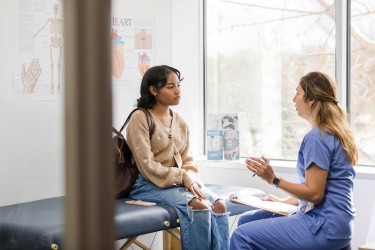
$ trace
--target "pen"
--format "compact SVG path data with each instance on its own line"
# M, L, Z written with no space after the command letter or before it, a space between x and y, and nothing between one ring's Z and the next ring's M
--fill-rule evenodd
M263 157L265 161L265 163L268 163L270 160ZM254 177L255 177L256 174L255 173L251 176Z

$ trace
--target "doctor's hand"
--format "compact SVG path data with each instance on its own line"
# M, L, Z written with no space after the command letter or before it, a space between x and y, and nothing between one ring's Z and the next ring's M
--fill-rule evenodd
M276 196L272 194L268 194L267 196L261 197L261 200L268 201L273 201L280 202L292 205L297 205L299 204L299 200L296 198L292 196L289 196L281 198Z
M245 162L248 169L261 178L271 184L275 176L272 166L269 164L269 160L264 157L265 156L261 156L261 158L256 157L252 157L248 158Z
M272 194L270 194L268 195L260 198L262 199L260 200L267 201L282 202L283 202L282 199L281 199L278 197Z

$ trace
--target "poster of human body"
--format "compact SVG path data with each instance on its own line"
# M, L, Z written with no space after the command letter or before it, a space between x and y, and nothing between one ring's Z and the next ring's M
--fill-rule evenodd
M111 33L112 71L112 79L113 87L118 88L125 87L138 88L143 75L147 69L151 67L153 58L153 18L148 16L143 16L120 14L112 14L111 25L112 29Z
M62 99L65 84L64 79L64 33L63 0L17 0L16 5L16 26L18 30L15 37L15 56L13 90L15 100L53 100ZM153 59L153 17L123 14L111 14L111 35L112 83L115 88L125 87L130 88L138 88L143 75L147 69L151 67Z
M28 100L53 100L60 99L64 88L63 49L64 22L63 21L63 7L62 0L51 1L49 0L31 0L27 1L19 0L15 9L17 13L16 20L18 31L15 38L15 54L14 77L13 90L15 99Z

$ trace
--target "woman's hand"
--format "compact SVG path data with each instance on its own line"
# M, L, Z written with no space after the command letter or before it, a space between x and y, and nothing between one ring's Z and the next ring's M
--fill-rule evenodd
M268 195L260 198L262 199L260 200L267 201L282 202L283 202L282 199L281 199L278 197L274 195L270 194Z
M190 191L193 195L199 199L206 200L207 200L207 198L202 192L199 186L195 181L194 183L192 183L189 187L185 188Z
M263 156L260 157L262 158L252 157L251 157L245 160L247 168L255 174L262 178L264 180L271 184L275 176L274 172L270 164L269 165L269 160L267 159Z
M280 198L272 194L269 194L269 195L262 197L261 196L261 200L267 201L280 202L293 205L297 205L299 204L299 200L297 198L290 196L282 198Z

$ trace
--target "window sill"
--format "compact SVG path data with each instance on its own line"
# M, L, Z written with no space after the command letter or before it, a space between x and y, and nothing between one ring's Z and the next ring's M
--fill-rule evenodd
M238 169L246 169L244 159L239 160L227 161L224 160L220 161L210 161L203 159L199 159L195 162L197 162L198 166L203 167L215 168ZM291 161L271 160L270 162L276 172L281 173L295 173L295 167L296 161ZM375 166L355 166L356 175L356 179L364 179L375 180Z

